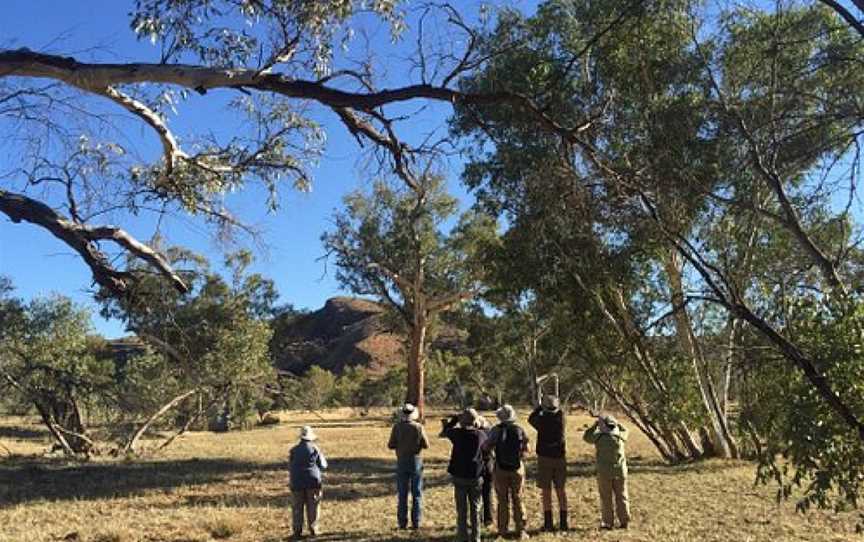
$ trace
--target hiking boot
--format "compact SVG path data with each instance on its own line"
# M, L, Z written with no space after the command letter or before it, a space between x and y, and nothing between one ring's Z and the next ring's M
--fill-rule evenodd
M542 529L545 532L550 532L554 531L553 516L552 511L544 511L544 523Z
M530 535L525 531L521 531L517 533L516 538L519 540L526 540L530 539Z

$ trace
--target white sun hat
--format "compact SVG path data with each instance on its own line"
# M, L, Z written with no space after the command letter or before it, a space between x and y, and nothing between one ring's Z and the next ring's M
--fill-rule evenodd
M516 413L514 408L510 404L505 404L496 411L496 415L499 420L504 423L514 422L516 419Z
M300 430L300 436L299 434L301 440L310 441L314 441L318 439L317 435L311 426L303 426Z

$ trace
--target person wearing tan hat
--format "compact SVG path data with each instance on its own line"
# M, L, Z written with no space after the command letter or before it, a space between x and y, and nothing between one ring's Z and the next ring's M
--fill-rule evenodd
M523 500L525 473L523 458L528 449L529 439L523 428L516 423L516 412L511 405L505 404L495 412L500 423L490 430L488 439L484 445L486 449L494 450L495 458L494 484L498 506L497 510L498 536L507 536L509 529L510 503L512 502L516 536L521 539L528 539L525 509Z
M419 415L417 408L410 403L406 403L398 409L399 421L393 425L388 443L388 448L395 451L397 460L396 471L397 506L397 522L400 529L408 528L408 498L409 488L412 496L411 521L411 529L419 529L422 515L423 471L421 452L429 447L428 438L422 425L417 422Z
M628 470L625 449L625 445L628 435L628 430L610 415L605 415L597 418L594 424L586 430L583 439L596 447L596 469L601 506L601 515L602 519L601 528L611 530L614 526L615 515L617 515L621 528L627 529L630 521L629 500L627 485Z
M322 471L327 469L327 461L324 455L315 443L318 437L310 426L303 426L300 430L299 443L292 448L289 455L290 475L290 486L292 493L292 524L294 538L302 537L304 520L304 507L310 535L315 537L319 531L319 515L322 496Z
M536 452L537 456L537 481L541 491L542 506L544 514L544 522L543 531L554 531L552 500L552 488L554 484L559 507L559 529L566 532L569 528L568 519L568 508L566 492L566 481L567 477L565 419L563 411L559 407L558 397L553 395L543 395L541 402L529 416L528 423L537 430Z
M448 469L454 488L454 496L457 513L457 542L480 542L481 520L480 512L482 485L482 472L483 468L482 449L486 437L484 432L478 427L479 416L474 409L468 408L458 415L442 420L441 437L449 439L453 444Z

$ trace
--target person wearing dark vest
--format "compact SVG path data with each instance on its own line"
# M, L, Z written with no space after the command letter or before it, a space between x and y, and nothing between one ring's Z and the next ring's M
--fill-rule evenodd
M290 484L293 500L292 508L293 530L294 538L302 537L304 514L305 507L310 536L316 536L319 531L319 509L322 496L322 470L327 469L327 462L325 456L314 443L318 439L312 427L305 426L300 429L300 442L291 449L289 454L290 476Z
M494 469L494 458L491 449L484 448L482 452L483 462L482 485L482 517L484 526L488 527L492 524L493 518L492 505L493 501L492 497ZM491 423L484 417L481 416L478 425L487 438L492 427Z
M452 447L448 470L452 478L457 515L457 542L480 542L480 509L482 478L482 449L486 436L478 427L478 414L474 409L468 408L458 415L442 421L442 429L440 436L451 441Z
M559 407L558 397L551 395L544 395L539 406L530 415L527 422L537 430L536 452L537 456L537 479L541 492L544 520L543 531L554 531L552 500L552 487L554 483L559 507L559 529L566 532L569 528L568 521L568 508L566 492L566 483L567 471L566 456L565 415Z
M526 433L516 422L516 413L512 406L506 404L495 412L500 423L491 429L488 439L484 445L488 449L494 450L495 462L494 484L498 506L498 536L507 536L509 529L509 517L510 501L512 504L517 538L528 539L523 498L525 471L522 459L527 451L529 440Z
M405 529L408 524L408 498L409 488L412 496L411 523L412 529L419 529L421 522L422 514L423 464L421 456L421 451L428 448L429 444L427 436L422 425L417 422L418 416L418 410L412 404L406 403L399 410L399 420L392 428L388 444L388 448L395 451L396 455L397 520L399 529Z

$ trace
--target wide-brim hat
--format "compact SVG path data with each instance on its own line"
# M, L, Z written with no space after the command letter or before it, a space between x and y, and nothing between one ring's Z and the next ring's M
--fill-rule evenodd
M318 439L318 437L311 426L303 426L300 430L299 439L307 441L314 441Z
M419 412L417 408L413 404L409 403L405 403L400 410L400 414L402 418L409 421L413 421L419 419Z
M500 421L505 423L512 422L516 421L516 413L514 408L510 404L506 404L496 410L496 416Z

